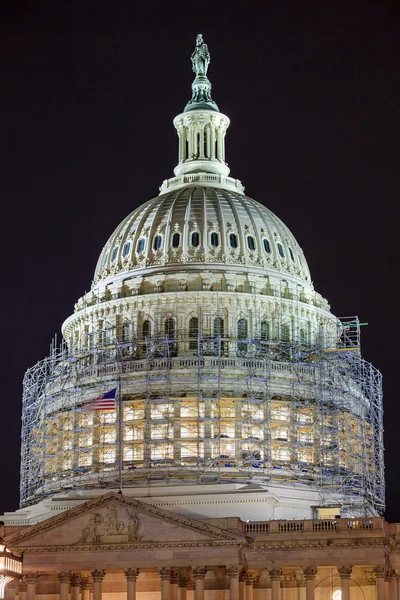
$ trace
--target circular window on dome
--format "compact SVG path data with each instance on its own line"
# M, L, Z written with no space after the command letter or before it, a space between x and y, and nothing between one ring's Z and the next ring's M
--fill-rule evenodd
M118 246L114 248L112 253L111 260L113 263L117 257L118 252L119 248Z
M129 253L131 244L130 242L126 242L123 248L123 257L127 257Z
M137 252L140 253L144 251L145 247L145 238L141 238L138 242L137 248Z
M237 235L234 233L230 233L229 238L229 242L231 247L235 249L238 247Z
M218 247L219 243L219 238L218 233L214 232L212 232L210 238L210 243L212 247Z
M158 250L161 248L162 242L162 236L160 235L156 235L154 239L154 241L153 246L154 250Z
M172 247L174 248L178 248L180 244L180 234L177 232L176 231L173 235L172 240Z
M193 232L191 235L191 245L194 247L198 247L200 242L199 233L197 232Z
M250 251L254 251L255 249L255 242L254 237L249 235L247 238L248 247Z

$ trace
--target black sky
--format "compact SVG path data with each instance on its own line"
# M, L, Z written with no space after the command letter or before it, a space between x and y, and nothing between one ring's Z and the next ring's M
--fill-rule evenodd
M156 194L163 179L171 176L177 159L177 141L172 121L190 98L191 71L190 58L197 32L202 32L211 52L210 76L215 101L232 122L227 137L227 159L233 176L242 180L248 193L276 213L294 233L307 256L316 289L328 299L336 316L357 315L370 325L362 330L362 354L384 374L387 519L400 521L399 438L400 337L398 325L399 217L400 173L398 155L400 132L399 102L400 8L390 2L288 1L188 3L164 2L69 2L9 0L0 4L0 64L1 252L3 273L1 291L1 462L0 513L18 507L21 386L24 371L48 353L50 339L73 310L75 301L90 287L97 258L110 233L129 212Z

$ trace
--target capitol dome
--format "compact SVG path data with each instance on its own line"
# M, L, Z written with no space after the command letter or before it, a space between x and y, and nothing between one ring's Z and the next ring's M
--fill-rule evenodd
M232 178L225 160L225 138L230 121L213 102L207 73L209 54L200 36L192 59L195 75L190 103L173 121L178 134L178 162L173 176L162 183L159 195L136 209L116 228L100 254L91 289L77 301L73 314L64 321L62 346L52 346L51 355L26 372L24 383L21 476L21 505L28 506L64 492L99 494L104 488L118 490L136 498L146 497L179 513L197 516L238 516L243 519L308 518L316 514L361 516L381 513L384 505L381 375L361 358L358 318L336 318L325 299L314 290L305 257L297 241L283 222L263 205L246 196L240 180Z

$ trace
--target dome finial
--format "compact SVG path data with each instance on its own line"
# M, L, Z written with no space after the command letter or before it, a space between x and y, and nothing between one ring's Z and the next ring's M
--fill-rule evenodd
M196 46L191 56L192 68L196 76L192 84L192 97L185 108L185 112L196 109L209 109L219 111L218 107L211 97L211 84L207 77L207 72L210 61L210 55L207 44L204 43L202 34L198 34L196 40Z

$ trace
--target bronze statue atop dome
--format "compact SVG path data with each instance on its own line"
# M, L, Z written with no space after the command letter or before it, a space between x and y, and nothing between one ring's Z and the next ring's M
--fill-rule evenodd
M196 45L191 57L193 71L196 73L196 77L202 76L206 78L208 68L210 61L210 55L207 44L204 43L202 34L198 34L196 40Z

